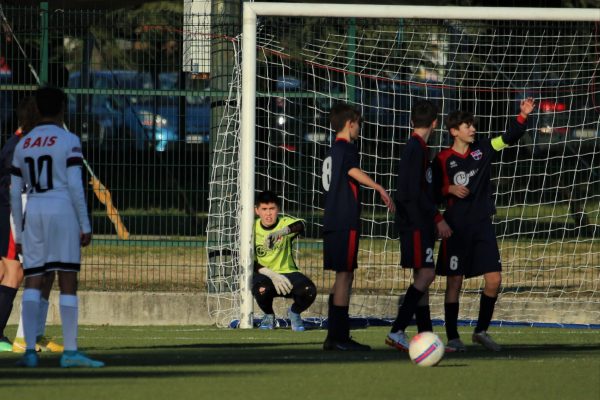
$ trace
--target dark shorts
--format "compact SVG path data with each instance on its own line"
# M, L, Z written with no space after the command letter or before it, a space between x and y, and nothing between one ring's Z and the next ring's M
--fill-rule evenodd
M323 237L323 249L324 269L339 272L351 272L358 268L357 262L359 242L359 234L355 229L348 231L332 231L324 232Z
M426 230L422 229L414 229L414 230L402 232L400 236L401 266L405 268L411 268L415 269L426 268L435 268L433 256L435 241L435 234L433 229Z
M18 256L16 250L14 239L11 228L10 217L10 208L6 207L0 207L0 257L6 258L10 260L18 260Z
M293 298L296 291L301 290L309 286L315 286L313 282L306 276L300 272L294 272L281 274L288 278L293 287L291 292L287 295L275 295L275 297L280 297ZM258 273L253 274L252 291L255 296L260 286L269 285L274 292L275 289L270 278L265 275Z
M482 222L481 224L462 227L453 228L453 234L449 239L443 240L439 250L438 258L436 268L436 274L444 276L457 276L461 275L467 278L483 275L490 272L500 272L502 268L496 237L491 219Z

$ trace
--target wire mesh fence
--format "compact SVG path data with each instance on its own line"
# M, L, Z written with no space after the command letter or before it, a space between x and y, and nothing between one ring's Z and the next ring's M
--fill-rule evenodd
M86 184L95 240L93 245L83 252L82 287L111 290L138 289L151 290L186 290L200 287L205 265L204 256L208 184L211 154L210 136L219 118L219 99L223 97L231 67L227 58L232 36L239 31L239 21L235 13L211 15L209 10L184 10L181 5L163 4L157 8L141 7L137 10L50 10L44 2L38 7L3 7L0 35L0 145L19 128L15 108L42 83L63 88L68 96L66 123L69 130L80 136L87 164L97 179L94 186ZM117 232L117 219L123 224Z

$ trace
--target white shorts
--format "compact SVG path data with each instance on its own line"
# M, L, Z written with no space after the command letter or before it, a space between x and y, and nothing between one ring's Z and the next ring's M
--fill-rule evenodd
M22 241L24 261L23 265L25 277L42 274L48 271L79 271L81 259L80 240L80 229L75 210L70 200L57 198L36 198L29 198L26 209L24 228L22 235Z

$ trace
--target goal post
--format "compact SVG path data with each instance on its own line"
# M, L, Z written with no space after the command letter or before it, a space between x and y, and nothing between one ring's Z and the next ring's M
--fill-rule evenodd
M496 162L496 199L504 213L494 221L505 265L511 272L504 292L516 314L525 309L524 321L535 322L538 311L528 305L532 297L538 303L562 305L556 316L541 318L561 323L565 314L579 306L591 318L582 317L573 321L587 323L599 319L597 295L592 294L600 284L599 214L600 182L597 170L600 150L598 72L600 55L598 30L599 10L586 9L455 7L274 3L246 2L243 7L243 29L241 41L241 100L236 130L238 162L230 167L237 173L238 193L222 196L238 203L239 254L238 290L230 315L243 328L253 327L253 300L252 296L254 192L276 186L283 191L284 212L307 214L312 218L309 241L313 248L304 252L325 291L329 282L317 265L320 220L320 156L329 145L332 133L326 121L327 106L342 99L358 106L366 117L369 136L361 138L361 161L383 186L393 191L394 161L407 137L410 102L419 97L433 98L441 107L441 116L459 107L475 107L468 110L482 115L478 129L482 135L497 134L509 116L516 115L514 103L526 96L541 97L540 109L527 131L531 141L518 145ZM392 317L397 298L411 277L398 266L399 252L393 221L371 192L365 190L366 206L363 215L363 240L359 262L365 282L354 301L361 301L359 316L375 312L380 317ZM280 29L278 17L296 21L313 18L333 26L332 30L305 34L308 40L299 44L296 36L315 23L290 22L289 30ZM448 144L440 128L432 147L435 151ZM465 319L473 318L474 300L460 312ZM439 298L443 293L443 284L437 283L432 290ZM479 280L465 292L478 292ZM432 28L408 28L419 25L423 21ZM366 27L356 33L357 19ZM561 168L570 170L568 177L563 177ZM549 162L559 169L549 173ZM582 219L573 227L573 219L579 215ZM282 111L272 104L282 102ZM531 217L529 207L539 214ZM276 183L270 174L280 175ZM564 184L572 175L575 181ZM257 146L267 148L265 155ZM260 177L261 188L254 183ZM517 165L525 158L524 167Z

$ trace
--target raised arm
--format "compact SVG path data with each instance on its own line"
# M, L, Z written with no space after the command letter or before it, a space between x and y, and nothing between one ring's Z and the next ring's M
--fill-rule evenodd
M500 136L492 139L492 146L496 151L500 151L510 145L517 143L525 133L526 129L526 121L529 115L535 108L536 104L533 98L528 98L521 101L520 106L520 112L515 119L511 119L508 130Z

